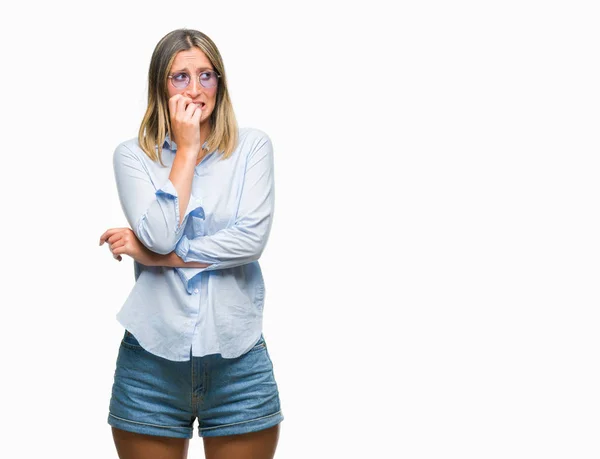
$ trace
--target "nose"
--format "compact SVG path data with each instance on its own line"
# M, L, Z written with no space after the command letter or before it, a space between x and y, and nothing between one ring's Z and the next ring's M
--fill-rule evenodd
M190 97L195 98L200 92L202 87L200 83L198 78L192 78L188 86L186 91Z

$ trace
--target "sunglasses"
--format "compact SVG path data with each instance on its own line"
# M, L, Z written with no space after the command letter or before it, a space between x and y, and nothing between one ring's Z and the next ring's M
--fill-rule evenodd
M221 76L216 72L211 70L207 70L200 73L198 76L199 83L206 88L212 88L218 85L218 80ZM189 74L185 72L180 72L168 76L173 86L178 89L183 89L188 87L191 81L191 78Z

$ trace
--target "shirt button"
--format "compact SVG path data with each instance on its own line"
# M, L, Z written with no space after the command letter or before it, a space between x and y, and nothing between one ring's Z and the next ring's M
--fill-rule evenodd
M199 291L196 287L193 291L196 295Z

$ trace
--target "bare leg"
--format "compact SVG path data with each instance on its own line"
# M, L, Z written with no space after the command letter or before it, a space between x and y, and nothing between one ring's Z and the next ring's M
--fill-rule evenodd
M217 437L203 437L205 455L206 459L272 459L274 456L279 437L279 424L274 426L260 431L237 435L233 435Z
M112 433L117 452L120 459L186 459L188 451L189 439L177 438L140 434L126 431L112 427Z

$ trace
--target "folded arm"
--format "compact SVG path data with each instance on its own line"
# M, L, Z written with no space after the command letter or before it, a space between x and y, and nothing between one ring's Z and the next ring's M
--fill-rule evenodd
M267 137L261 140L247 158L243 185L238 210L234 224L211 235L198 237L190 239L183 235L176 245L175 252L184 262L195 262L211 264L206 268L197 270L196 274L204 270L212 270L228 268L245 264L258 260L266 245L272 224L274 205L274 189L273 150L271 140Z
M140 159L124 144L120 144L116 149L113 156L113 164L117 188L121 205L129 225L139 240L150 250L159 254L168 254L173 251L182 235L182 231L185 226L186 219L190 212L201 207L200 201L192 196L182 201L187 203L186 211L181 216L180 201L177 190L170 178L158 189L155 188ZM193 177L193 161L187 161L182 167L190 169L188 174L190 182Z

